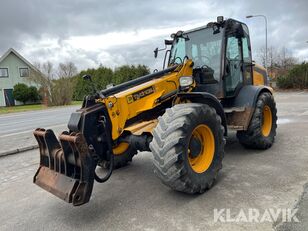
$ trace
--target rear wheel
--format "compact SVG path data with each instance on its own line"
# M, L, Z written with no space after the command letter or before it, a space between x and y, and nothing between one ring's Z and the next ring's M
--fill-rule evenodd
M277 121L277 111L275 102L273 97L270 93L266 92L261 94L258 99L254 113L249 126L246 131L238 131L237 134L240 143L245 147L249 148L262 149L266 149L271 147L274 141L276 135Z
M114 157L114 169L117 169L125 166L130 162L132 161L133 156L137 154L137 150L131 147L128 143L124 142L123 142L113 149ZM103 168L109 168L109 162L105 161L103 161L97 164Z
M218 172L222 167L222 161L224 154L224 148L225 140L223 135L225 130L221 124L221 118L217 114L214 108L207 105L191 103L180 104L166 110L165 114L159 118L159 122L153 133L153 140L150 147L154 157L154 170L156 174L161 180L165 184L175 190L190 193L202 193L213 185L213 183L217 176Z

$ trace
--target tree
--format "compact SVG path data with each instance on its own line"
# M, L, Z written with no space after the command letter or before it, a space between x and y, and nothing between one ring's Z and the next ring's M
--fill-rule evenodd
M13 95L15 99L21 102L23 102L24 105L29 99L29 92L28 87L27 85L22 83L19 83L15 85L13 89Z
M290 69L286 75L282 75L278 77L277 82L278 87L283 88L297 88L301 89L308 88L308 63L307 63L303 62L305 63L295 65L291 70Z
M36 70L29 73L31 73L29 80L35 83L40 86L40 95L43 100L44 105L51 105L52 103L51 91L53 83L52 84L52 80L54 77L54 71L53 64L49 61L44 62L46 63L34 63Z
M40 98L39 92L38 91L36 87L32 86L31 85L28 89L29 101L34 102L38 101Z
M265 60L266 54L265 48L261 48L258 55L262 64L265 66L265 64L266 64L269 76L274 79L278 76L285 76L288 72L289 70L293 68L296 63L298 62L297 60L287 48L283 47L280 49L274 48L276 47L270 46L267 51L268 57L267 64Z
M40 70L40 72L32 76L31 80L41 86L40 91L43 99L48 97L48 105L63 105L70 104L71 100L82 100L85 96L93 93L93 88L88 82L83 80L82 76L86 74L91 74L94 85L97 90L105 89L109 83L118 84L131 80L144 75L149 74L149 68L144 65L126 65L118 67L114 71L111 69L101 65L96 69L93 68L84 70L77 74L77 68L74 63L70 62L64 63L60 63L56 69L54 68L53 64L48 61L42 64L38 63L36 64L36 68Z
M74 63L70 62L66 62L68 63L59 63L57 74L59 78L70 78L76 75L77 73L77 68Z
M76 100L82 100L84 96L92 93L92 89L89 83L81 78L83 75L87 74L91 75L96 89L100 90L105 89L108 84L116 84L114 85L120 84L144 75L149 74L149 68L144 65L136 65L138 66L133 65L129 66L130 65L124 65L117 68L113 71L109 68L100 65L98 69L88 69L80 72L78 76L75 77L76 84L73 98Z
M283 47L278 54L277 61L278 66L285 70L290 70L297 62L297 60L287 48Z
M258 53L258 56L260 60L261 63L259 63L265 67L267 63L266 62L266 52L269 52L263 47L261 48L260 49Z
M75 82L74 81L73 77L77 74L77 68L74 63L70 62L66 62L68 63L59 63L57 70L57 76L58 78L53 80L52 83L51 91L52 105L67 105L71 103L73 95Z
M39 100L39 96L37 88L33 86L28 87L27 85L22 83L19 83L15 85L13 91L13 95L16 100L23 102L23 104L24 104L29 101L33 102L37 102L35 101Z
M127 65L123 65L115 69L113 78L113 82L116 84L119 84L136 78L144 75L149 74L149 70L147 66L143 65L137 65L139 66L131 65L132 66Z
M56 70L51 62L48 61L42 64L38 63L34 64L39 71L33 72L34 73L30 78L30 80L36 83L41 86L40 91L41 97L43 98L47 105L65 105L70 104L72 99L74 88L75 82L73 77L77 74L77 68L74 63L70 62L64 63L60 63Z
M89 83L81 78L86 74L91 75L95 88L99 90L106 88L106 86L112 82L113 73L112 69L106 67L100 66L99 68L95 69L89 69L81 71L75 78L75 88L74 92L73 99L78 100L82 100L84 96L85 96L92 93L92 89Z

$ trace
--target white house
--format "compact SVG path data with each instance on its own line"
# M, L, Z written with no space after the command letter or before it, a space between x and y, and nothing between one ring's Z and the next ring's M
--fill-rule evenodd
M0 59L0 106L13 106L20 103L13 98L13 87L18 83L23 83L29 86L38 86L29 80L31 73L35 72L39 72L34 66L16 51L11 47Z

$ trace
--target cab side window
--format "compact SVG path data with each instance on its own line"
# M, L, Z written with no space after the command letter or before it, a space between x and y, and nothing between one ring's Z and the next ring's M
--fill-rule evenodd
M230 60L238 60L240 57L240 47L238 41L238 39L237 38L232 36L233 37L229 37L227 41L227 58Z
M226 76L225 83L226 96L233 96L235 93L236 89L243 81L243 77L241 68L242 58L242 53L240 43L240 41L238 37L232 35L227 38L226 56L227 60L226 60L228 68L228 75Z
M242 44L243 62L243 68L244 82L247 84L252 84L252 65L251 50L249 36L249 32L247 26L243 24L242 27L244 31L244 35L242 38Z
M247 36L246 36L242 38L243 55L243 61L246 63L250 63L252 62L251 57L251 52L248 45L248 40Z

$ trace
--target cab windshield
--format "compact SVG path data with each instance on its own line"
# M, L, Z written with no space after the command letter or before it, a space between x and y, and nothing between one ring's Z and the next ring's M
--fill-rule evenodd
M222 43L222 31L214 33L214 30L210 28L203 29L183 34L183 37L179 37L175 39L171 49L170 64L174 64L175 63L180 64L184 61L185 57L193 60L194 64L194 69L210 69L213 73L214 79L219 80L220 76L220 66Z

